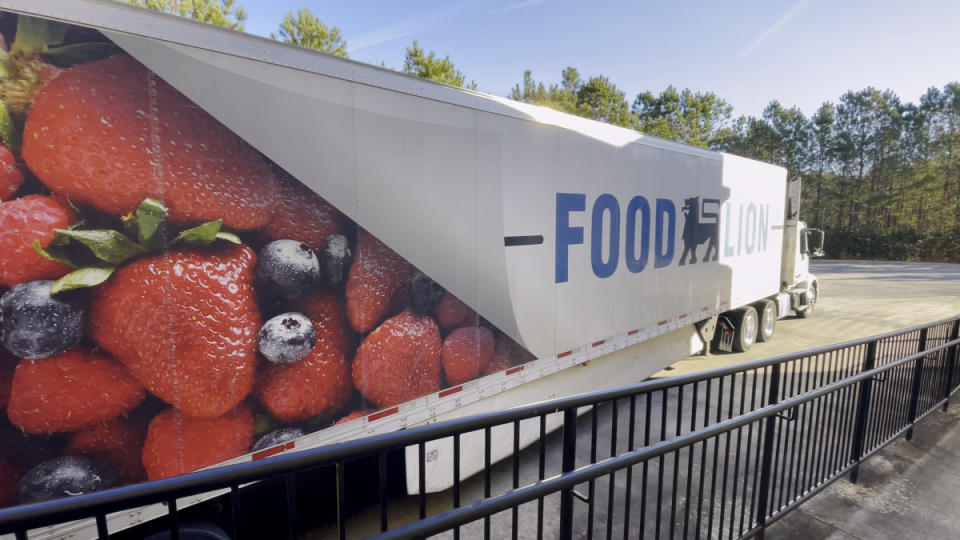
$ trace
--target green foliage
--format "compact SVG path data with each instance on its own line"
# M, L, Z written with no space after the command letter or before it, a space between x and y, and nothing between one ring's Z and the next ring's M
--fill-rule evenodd
M455 66L448 55L440 59L434 51L426 52L415 40L406 50L403 69L405 73L438 82L460 87L464 87L476 90L476 83L472 81L465 86L465 77Z
M561 83L546 86L541 82L533 81L531 70L524 70L522 83L515 86L507 96L514 100L548 107L561 111L624 127L632 127L635 123L635 116L630 110L624 94L607 78L603 76L592 77L585 82L581 80L579 73L574 67L568 67L562 73Z
M638 94L634 101L632 110L637 116L637 129L647 134L706 148L718 148L732 135L731 120L732 106L712 92L694 92L688 88L681 91L671 85L657 96L648 91Z
M241 31L245 30L243 23L247 19L247 14L243 7L235 4L235 0L122 0L126 3L180 16L202 22Z
M271 39L279 39L286 43L347 58L346 43L342 37L339 28L335 26L329 27L325 24L307 8L302 8L295 13L291 11L285 14L279 30L279 35L271 34Z

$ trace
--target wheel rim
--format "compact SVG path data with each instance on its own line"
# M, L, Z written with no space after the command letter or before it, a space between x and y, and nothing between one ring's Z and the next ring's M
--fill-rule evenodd
M743 341L745 346L750 346L755 342L757 333L757 318L755 313L750 310L744 316L742 324L743 326Z
M809 306L808 311L812 311L815 307L817 301L818 293L817 287L815 285L811 287L809 294L809 298L808 302Z
M762 329L764 336L768 337L773 334L776 316L775 315L775 307L773 303L767 303L763 309L762 324Z

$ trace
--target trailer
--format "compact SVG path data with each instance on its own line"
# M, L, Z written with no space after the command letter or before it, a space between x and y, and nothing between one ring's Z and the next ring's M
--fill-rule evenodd
M39 464L76 457L131 469L100 475L95 489L272 455L642 380L684 357L712 349L743 350L772 337L776 319L812 312L820 290L808 259L822 253L823 234L799 221L799 185L780 167L649 137L633 131L121 4L94 0L1 0L0 32L6 40L3 139L22 179L0 204L0 215L56 215L61 220L2 244L25 266L5 261L4 344L10 373L0 461L15 478L37 479ZM11 337L24 334L18 292L45 282L43 298L79 315L76 339L36 323L27 346ZM302 356L276 360L264 348L265 321L294 311L309 319L317 335ZM269 273L277 241L298 242L321 268L306 286ZM61 380L67 364L124 382L110 399L95 395L84 402L55 400L59 391L88 396ZM427 449L426 491L449 488L451 449L439 443ZM483 452L465 434L460 465L463 477L483 469ZM111 532L164 513L161 507L110 516ZM92 522L51 527L46 536L93 536ZM231 439L212 457L201 437L220 429ZM407 458L408 490L418 490L416 448ZM5 505L24 501L24 480L6 492ZM537 440L540 430L523 424L522 446ZM461 329L469 355L460 354L451 336ZM493 460L513 451L494 446ZM28 457L15 449L40 447Z

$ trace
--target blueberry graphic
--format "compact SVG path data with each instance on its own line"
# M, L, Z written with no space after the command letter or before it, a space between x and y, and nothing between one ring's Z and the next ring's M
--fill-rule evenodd
M257 274L260 280L267 288L286 299L295 299L309 293L318 284L320 264L316 254L305 244L292 240L277 240L266 245L260 252L257 267Z
M435 307L439 304L443 297L445 291L442 287L430 278L421 272L417 272L413 276L410 281L407 291L408 299L408 303L412 311L418 315L425 315L431 313Z
M65 456L45 461L29 470L21 480L19 486L20 502L24 504L89 493L111 487L114 481L114 475L102 464L83 457Z
M317 337L316 329L308 318L302 314L294 312L288 312L276 316L267 321L260 329L258 337L258 348L262 355L271 362L287 364L297 362L310 353L316 343Z
M333 234L325 238L318 251L320 263L320 272L321 282L333 289L339 289L345 284L352 261L352 251L345 236L338 234Z
M53 282L48 280L40 280L17 285L0 297L0 340L9 351L20 358L29 359L45 358L61 354L76 345L82 337L84 313L83 308L72 293L50 294L50 287Z

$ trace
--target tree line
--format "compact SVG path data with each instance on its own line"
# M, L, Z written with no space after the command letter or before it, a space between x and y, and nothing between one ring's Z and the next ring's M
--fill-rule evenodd
M734 116L732 105L714 93L669 87L659 92L643 91L629 101L626 94L604 75L582 77L577 69L568 66L555 84L536 81L529 69L509 94L510 98L625 127L651 135L709 149L724 151L784 166L790 179L803 181L802 220L827 231L827 254L834 257L960 261L960 82L951 82L940 88L930 88L917 103L905 102L892 91L872 88L846 92L835 101L824 102L809 118L799 109L771 101L760 116ZM337 26L328 26L306 8L285 14L273 39L346 57L347 46ZM125 0L130 3L242 31L246 12L232 0ZM439 82L476 89L448 57L424 50L415 40L406 50L402 71Z

